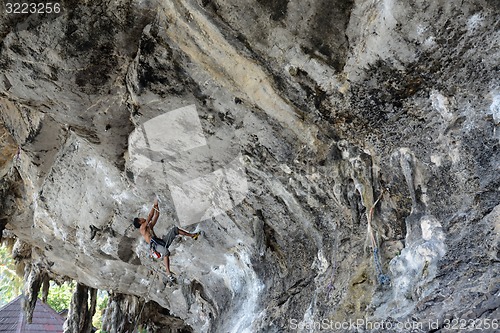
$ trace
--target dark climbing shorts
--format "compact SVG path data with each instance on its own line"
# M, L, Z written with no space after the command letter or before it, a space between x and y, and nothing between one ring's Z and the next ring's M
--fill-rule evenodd
M179 233L178 231L178 227L174 226L167 234L162 237L162 239L165 243L165 246L161 245L156 245L155 250L165 256L170 256L170 252L168 248L172 243L175 238Z

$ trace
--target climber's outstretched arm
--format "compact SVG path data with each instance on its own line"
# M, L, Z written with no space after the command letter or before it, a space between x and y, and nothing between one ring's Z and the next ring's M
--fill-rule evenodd
M155 199L153 207L150 213L150 215L153 214L151 221L150 222L149 221L151 229L155 225L159 217L160 213L160 212L157 199ZM148 217L149 219L149 216Z
M155 199L154 204L150 211L146 220L146 224L147 224L151 223L153 218L154 218L156 210L159 212L158 206L158 202L157 199Z

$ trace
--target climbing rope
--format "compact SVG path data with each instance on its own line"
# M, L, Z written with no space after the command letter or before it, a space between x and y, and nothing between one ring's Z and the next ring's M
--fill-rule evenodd
M383 272L381 263L379 257L378 249L376 246L373 251L375 267L378 282L382 285L389 284L390 280L389 276L385 275Z
M333 261L332 270L332 274L328 287L328 299L330 299L334 284L336 272L337 270L337 263L338 243L338 234L337 232L334 240Z
M373 252L375 270L377 275L377 280L379 284L383 285L388 284L390 280L389 276L384 274L382 269L382 265L380 259L379 251L376 240L374 236L373 231L371 224L374 212L375 207L382 197L386 190L387 189L383 189L379 196L370 209L368 217L368 225L367 227L369 236L371 241Z
M21 151L21 146L18 146L16 154L15 161L18 165L19 164Z
M135 319L135 322L133 332L136 332L137 330L138 325L138 321L140 318L144 309L146 303L146 299L144 298L143 306L142 306L141 310L138 315Z
M146 296L144 296L144 301L141 309L139 313L136 317L134 321L134 325L133 332L135 332L137 331L138 323L139 319L140 319L146 303ZM153 273L153 277L147 291L146 295L149 295L152 287L153 286L156 275L156 271L154 269L149 271L152 273Z

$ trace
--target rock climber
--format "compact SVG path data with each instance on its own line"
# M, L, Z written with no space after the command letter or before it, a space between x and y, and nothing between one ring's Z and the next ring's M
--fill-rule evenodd
M160 213L157 199L155 199L154 204L147 218L148 219L137 217L133 219L133 224L140 232L143 237L150 246L151 256L158 259L162 257L166 268L168 282L174 282L175 278L170 270L170 252L168 249L171 244L177 235L187 236L196 240L199 237L200 233L190 233L175 226L169 230L169 232L161 238L156 236L153 229L159 217Z

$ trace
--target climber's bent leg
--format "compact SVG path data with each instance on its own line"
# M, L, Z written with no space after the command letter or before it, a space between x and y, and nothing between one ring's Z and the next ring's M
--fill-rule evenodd
M178 228L178 234L183 236L187 236L193 238L194 238L200 233L190 233L185 230Z
M180 229L175 226L174 227L170 229L168 233L162 238L165 243L166 248L168 248L171 244L177 235L179 235L179 231ZM169 255L169 254L170 253L166 254Z
M167 276L170 276L171 274L170 268L170 264L169 255L165 255L163 260L165 265L166 269Z

